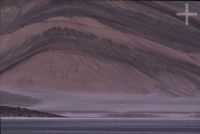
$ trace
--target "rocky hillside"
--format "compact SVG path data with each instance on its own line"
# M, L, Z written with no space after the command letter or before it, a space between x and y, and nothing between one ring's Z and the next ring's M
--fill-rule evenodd
M64 0L31 0L27 1L17 0L1 0L0 5L1 16L0 23L0 69L1 91L5 94L12 94L5 100L6 104L12 104L14 97L13 95L30 97L32 101L31 105L41 108L39 104L43 104L42 109L51 109L69 110L81 108L90 109L91 105L83 107L86 103L90 104L95 107L96 98L92 96L104 94L112 96L110 102L115 103L117 107L109 107L113 109L120 107L128 109L142 108L131 104L138 102L127 100L119 103L116 99L118 95L133 95L133 100L138 94L140 99L147 95L145 103L151 102L157 105L162 102L162 106L172 106L170 109L174 109L183 104L188 105L186 109L191 105L190 101L183 101L181 97L198 98L200 94L200 15L189 18L189 26L185 26L184 17L177 17L175 13L184 11L185 2L171 2L153 1L149 2L141 1L116 1L76 0L72 1ZM188 2L190 7L190 11L200 13L200 2ZM89 101L81 95L76 99L69 95L71 92L87 94L92 94L90 100ZM105 98L97 97L100 105L106 105L110 103L103 102ZM193 109L196 109L200 103L195 101ZM173 98L172 99L161 100L165 96ZM124 104L130 103L130 107L124 106ZM147 97L152 94L157 97ZM180 100L172 100L175 98L181 98ZM177 103L177 107L172 105L170 105ZM69 93L67 97L63 95ZM17 105L20 106L22 101ZM48 104L52 101L52 105Z

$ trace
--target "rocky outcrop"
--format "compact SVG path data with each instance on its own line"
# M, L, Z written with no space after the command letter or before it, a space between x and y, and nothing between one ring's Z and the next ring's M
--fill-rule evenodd
M0 105L0 109L1 117L64 117L62 116L57 115L44 112L34 110L30 110L26 108L15 107L1 106Z

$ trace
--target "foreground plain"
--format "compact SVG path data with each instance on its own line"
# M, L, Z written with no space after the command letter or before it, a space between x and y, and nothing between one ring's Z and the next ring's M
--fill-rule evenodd
M105 119L63 119L65 118L59 119L41 119L37 118L33 119L29 119L23 118L25 119L2 119L1 122L1 133L4 134L43 134L52 133L56 134L67 133L78 134L82 133L86 134L107 133L105 134L122 133L156 133L167 134L165 133L173 134L177 133L184 134L196 134L200 133L200 121L198 120L149 120L127 119L111 119L113 118Z

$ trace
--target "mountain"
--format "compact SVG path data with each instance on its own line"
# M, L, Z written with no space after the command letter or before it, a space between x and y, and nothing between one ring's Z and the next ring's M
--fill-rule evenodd
M7 1L3 0L0 4L1 9L0 32L0 73L1 91L5 94L9 94L9 97L5 97L2 104L20 106L31 106L43 110L56 110L53 112L61 112L71 110L94 110L107 109L111 111L131 110L180 110L193 110L198 111L200 91L200 17L199 16L189 18L189 26L184 25L184 17L175 16L177 12L184 12L185 2L165 2L153 1L149 2L141 1L90 1L92 0L60 1L53 0ZM188 2L191 12L196 12L200 13L200 2ZM13 101L17 95L20 99L13 105ZM23 101L24 96L29 101ZM155 106L150 106L150 103Z

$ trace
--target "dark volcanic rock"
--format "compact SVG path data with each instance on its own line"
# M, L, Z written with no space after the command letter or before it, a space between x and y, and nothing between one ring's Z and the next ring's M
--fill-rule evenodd
M1 106L0 105L0 109L1 117L64 117L62 116L57 115L44 112L34 110L30 110L26 108L15 107Z

